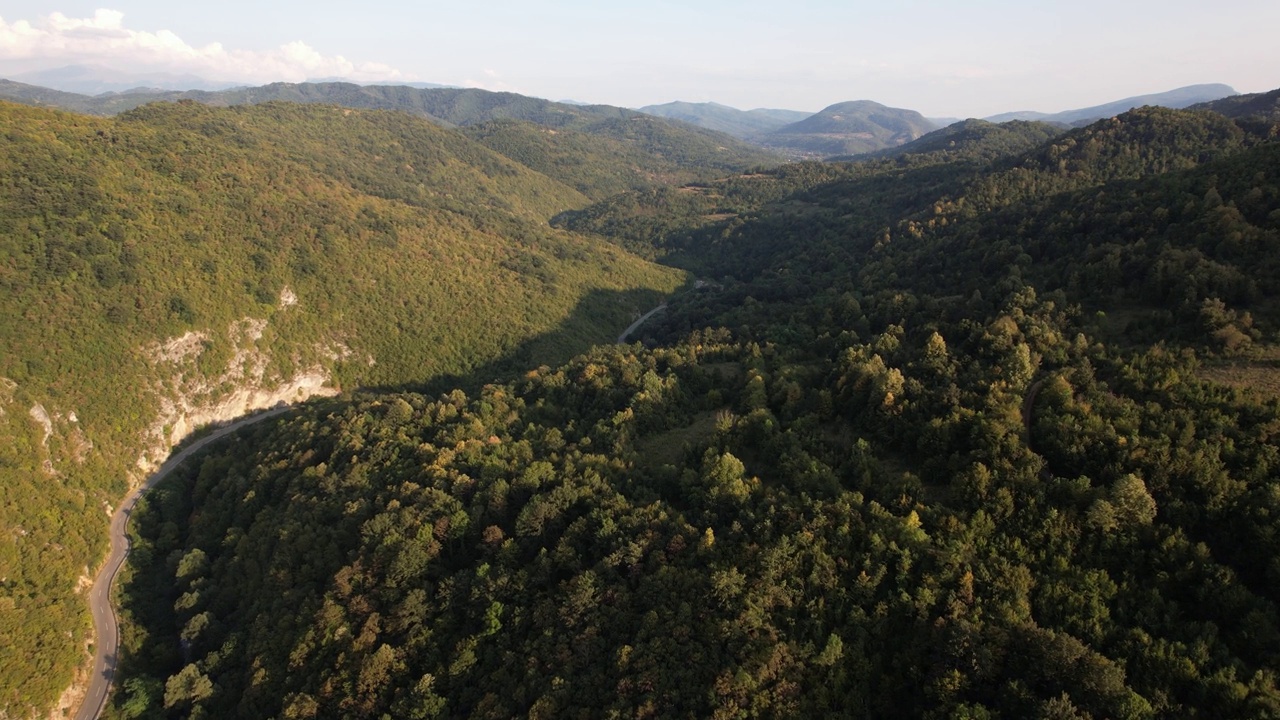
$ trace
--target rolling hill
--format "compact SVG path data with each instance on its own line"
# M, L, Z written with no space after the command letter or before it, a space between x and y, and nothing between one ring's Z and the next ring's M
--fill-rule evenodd
M473 138L532 168L587 192L598 200L601 194L674 182L681 183L781 162L780 156L717 131L667 121L643 113L610 106L565 104L514 94L471 89L367 85L339 82L290 84L284 83L214 92L198 91L172 92L153 91L88 97L0 80L0 97L22 103L108 116L150 103L191 101L221 107L281 102L328 104L361 109L395 110L413 114L445 127L485 126L467 131Z
M788 110L766 109L740 110L713 102L695 103L677 101L659 105L652 105L639 108L639 112L684 122L708 129L727 133L741 139L751 140L757 136L809 117L812 113Z
M1232 96L1191 106L1191 109L1208 110L1233 118L1255 120L1263 123L1274 124L1280 121L1280 89L1268 92Z
M905 144L867 154L868 157L895 157L915 155L931 155L942 153L956 160L964 158L988 161L1000 157L1031 149L1051 138L1066 131L1061 127L1041 122L1016 120L1000 123L971 119L953 123ZM853 161L857 156L836 156L831 161Z
M706 180L758 166L775 166L779 161L778 156L739 144L723 145L724 136L701 130L689 131L664 120L639 116L596 121L579 129L555 129L523 121L499 120L467 126L461 131L477 142L534 170L576 189L595 201L629 190L639 190Z
M111 503L187 429L258 406L341 393L245 431L183 466L136 509L130 567L119 589L125 640L108 717L688 717L1255 718L1280 715L1280 494L1280 129L1270 118L1271 94L1225 102L1223 112L1142 107L1066 131L1043 123L969 121L927 133L913 112L847 102L782 129L781 138L881 144L881 153L848 162L803 162L746 170L723 135L620 109L593 110L492 93L410 94L336 86L277 87L307 100L216 107L185 98L100 118L0 102L0 600L0 716L42 713L68 683L89 642L82 595ZM319 97L416 104L413 113L319 103ZM619 328L662 301L628 346L613 343ZM701 280L640 260L638 253L697 270Z
M805 119L776 129L760 139L767 146L805 155L826 156L859 154L908 143L937 128L916 111L888 107L872 101L862 100L832 105Z

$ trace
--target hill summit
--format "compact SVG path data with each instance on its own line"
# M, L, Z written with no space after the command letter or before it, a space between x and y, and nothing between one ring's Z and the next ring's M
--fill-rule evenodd
M870 100L859 100L834 104L803 120L779 128L768 135L764 140L770 146L804 155L819 155L823 156L864 153L904 144L936 129L936 125L916 111L889 107Z

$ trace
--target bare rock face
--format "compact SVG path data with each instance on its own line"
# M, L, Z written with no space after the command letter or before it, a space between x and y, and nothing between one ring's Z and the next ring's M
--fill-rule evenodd
M247 317L230 324L224 336L217 337L208 332L191 332L143 348L144 354L154 367L158 378L153 388L160 400L159 414L145 432L144 448L137 461L138 470L144 475L159 467L173 446L200 427L225 423L254 411L303 401L312 397L337 395L329 369L317 363L286 376L271 372L272 351L264 337L269 324L267 320ZM333 360L350 356L350 350L337 341L322 345L322 357ZM286 305L297 303L294 296L281 301ZM220 353L227 359L217 363Z

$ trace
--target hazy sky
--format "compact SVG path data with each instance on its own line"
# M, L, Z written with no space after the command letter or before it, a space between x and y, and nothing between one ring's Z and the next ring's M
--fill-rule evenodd
M1280 88L1280 0L998 0L940 1L700 0L628 2L507 0L434 2L226 0L196 3L161 0L34 1L5 0L0 6L0 76L70 64L100 64L127 71L165 71L254 84L338 76L371 81L424 81L634 107L673 100L714 101L741 108L768 107L815 111L836 102L866 98L936 116L982 116L1010 110L1059 111L1196 83L1223 82L1244 93Z

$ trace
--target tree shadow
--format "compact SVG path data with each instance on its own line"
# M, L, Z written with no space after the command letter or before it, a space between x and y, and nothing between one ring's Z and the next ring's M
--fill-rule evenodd
M619 334L636 319L665 301L667 295L647 289L626 290L593 290L582 298L572 312L554 328L524 341L498 358L478 364L461 373L446 373L403 383L356 387L352 394L377 394L409 392L433 396L459 389L471 396L486 384L503 382L541 366L556 367L596 345L615 343ZM693 288L693 279L672 294L677 295Z

